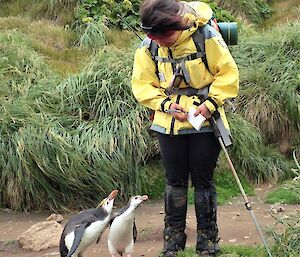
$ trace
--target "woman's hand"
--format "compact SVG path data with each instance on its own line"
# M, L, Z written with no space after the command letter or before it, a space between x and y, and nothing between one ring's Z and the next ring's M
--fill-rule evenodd
M203 102L202 104L198 106L194 114L195 117L199 115L200 114L206 118L207 119L208 119L212 116L209 110Z
M187 113L180 105L176 103L172 103L169 108L170 109L166 112L168 112L176 119L182 122L187 120L187 116L188 117Z

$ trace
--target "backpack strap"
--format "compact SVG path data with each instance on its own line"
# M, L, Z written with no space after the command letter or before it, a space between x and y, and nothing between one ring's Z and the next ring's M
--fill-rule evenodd
M189 76L184 64L186 60L187 61L199 58L201 58L207 70L210 72L209 66L207 61L205 47L205 40L215 36L220 36L219 32L215 28L209 24L207 24L201 27L200 27L192 34L192 38L194 43L197 50L197 53L190 54L182 58L177 59L173 59L170 55L167 57L162 57L158 56L158 50L159 46L156 42L147 37L143 42L142 45L147 45L151 55L151 57L155 64L156 68L156 73L158 76L158 62L167 63L171 63L173 68L178 66L175 64L181 64L182 68L186 82L189 82Z
M156 68L156 73L158 76L158 63L156 59L158 56L158 44L154 41L152 40L148 37L146 37L142 42L139 47L139 48L143 48L141 47L146 46L148 49L151 55L152 60L154 61Z
M197 51L203 55L202 60L205 65L208 71L209 69L208 64L206 56L205 47L205 39L203 31L203 27L199 27L192 36L194 43L196 47Z
M149 49L153 62L154 61L156 69L156 75L158 75L158 63L155 58L156 57L158 57L158 48L159 48L157 43L154 41L150 39L151 41L148 49Z

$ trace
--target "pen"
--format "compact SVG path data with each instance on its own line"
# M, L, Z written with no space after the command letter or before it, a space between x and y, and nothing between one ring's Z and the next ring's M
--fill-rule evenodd
M169 114L174 113L180 113L184 114L188 112L186 112L181 110L175 109L171 109L164 111L167 113L171 113Z

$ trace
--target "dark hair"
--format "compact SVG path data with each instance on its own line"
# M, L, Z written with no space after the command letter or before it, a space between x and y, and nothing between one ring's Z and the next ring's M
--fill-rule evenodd
M165 32L172 30L178 31L179 30L184 30L190 28L190 25L182 23L182 17L178 13L180 7L179 3L175 0L145 0L140 7L140 18L142 23L141 27L146 33L157 34L162 34Z

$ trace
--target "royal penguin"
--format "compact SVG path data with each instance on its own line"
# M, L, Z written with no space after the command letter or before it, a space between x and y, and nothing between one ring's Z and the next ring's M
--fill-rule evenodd
M60 251L61 257L83 257L83 252L93 243L100 240L100 237L102 233L107 227L110 220L113 207L114 200L118 192L117 190L113 190L108 197L104 198L98 206L97 208L90 209L84 210L72 217L70 219L66 224L62 233L60 241Z
M126 206L116 212L112 214L112 218L110 222L110 227L108 237L108 248L110 253L112 257L116 257L117 253L123 256L124 253L128 257L130 257L133 250L134 243L136 239L137 232L135 224L135 211L138 206L144 201L148 199L147 195L142 196L138 195L131 198Z

